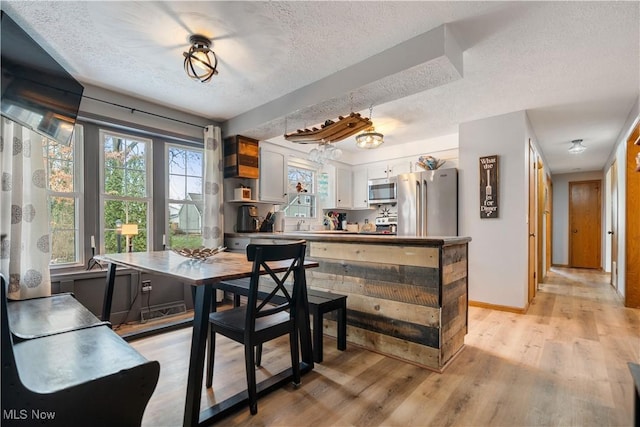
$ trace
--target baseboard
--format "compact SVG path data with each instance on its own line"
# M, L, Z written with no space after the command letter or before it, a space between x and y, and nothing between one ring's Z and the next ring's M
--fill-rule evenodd
M510 312L520 314L524 314L528 311L528 306L523 308L499 305L482 302L474 301L469 300L469 306L470 306L488 309L500 311Z

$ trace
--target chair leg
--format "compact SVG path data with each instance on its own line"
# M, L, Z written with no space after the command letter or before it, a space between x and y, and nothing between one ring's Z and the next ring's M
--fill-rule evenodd
M293 378L293 383L295 387L300 386L301 380L299 356L298 333L297 328L294 327L290 334L290 344L291 358Z
M247 343L246 342L244 347L245 351L245 354L247 386L249 404L250 408L250 413L254 416L257 412L257 399L256 376L254 364L255 364L254 355L254 346Z
M209 325L209 334L207 360L207 372L206 385L207 389L212 387L212 380L214 368L215 352L215 332L210 323Z
M312 310L313 322L313 356L314 362L321 363L323 360L323 316L317 308L316 310Z
M261 365L262 348L262 344L263 343L259 344L255 347L255 362L257 367L260 367Z

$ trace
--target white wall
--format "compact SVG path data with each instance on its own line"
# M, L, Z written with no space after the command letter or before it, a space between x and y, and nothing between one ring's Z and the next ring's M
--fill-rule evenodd
M617 254L618 262L618 293L624 297L626 293L626 285L625 281L626 271L626 174L626 158L627 152L626 148L627 140L636 123L640 120L640 97L638 97L630 112L620 133L617 138L615 146L611 153L607 162L606 171L609 171L614 161L617 163L618 203L618 250Z
M527 116L523 111L461 124L459 130L459 166L460 235L469 236L473 239L469 246L469 300L523 309L527 303L528 242L527 217L528 195L527 159L528 145ZM499 155L499 218L481 219L479 213L479 156Z
M552 234L553 232L552 240L553 244L552 251L552 263L555 265L569 265L569 182L592 180L602 180L601 190L605 188L604 176L601 171L593 171L591 172L584 172L552 175L553 189L553 214L552 219L553 223ZM601 239L602 255L601 264L604 263L605 251L604 239L606 235L604 215L605 207L605 202L602 196L601 205L601 219L602 228ZM601 197L605 192L601 191Z
M142 100L123 94L83 83L85 88L79 111L79 115L82 119L97 122L103 117L110 126L119 126L125 128L129 125L133 124L132 128L139 132L148 131L152 133L159 131L166 135L180 139L184 136L191 140L203 140L203 130L206 125L219 125L212 120L208 119ZM122 105L129 108L123 108L112 104ZM165 117L173 119L169 121Z

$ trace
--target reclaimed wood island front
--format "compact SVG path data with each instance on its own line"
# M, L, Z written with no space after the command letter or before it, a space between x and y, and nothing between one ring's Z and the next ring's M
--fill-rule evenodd
M308 258L318 262L318 268L307 271L307 283L310 288L347 295L347 341L379 353L414 363L440 372L463 347L468 323L468 267L467 260L469 237L404 237L339 233L291 232L281 233L226 234L227 246L238 248L256 239L305 239L308 243ZM335 314L327 313L323 325L325 334L336 337L337 331Z

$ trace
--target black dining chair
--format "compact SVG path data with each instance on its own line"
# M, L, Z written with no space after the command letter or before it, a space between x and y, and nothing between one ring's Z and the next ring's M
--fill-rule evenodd
M298 331L296 319L300 297L301 287L305 286L304 273L304 262L306 242L303 240L281 244L251 244L246 247L247 259L253 262L249 293L246 305L223 311L211 313L209 317L210 328L207 377L206 386L211 387L214 367L215 349L215 335L218 333L244 345L247 385L250 409L252 416L257 413L256 363L255 348L259 353L264 343L289 333L292 372L294 385L300 385L299 349L298 344ZM258 288L261 276L261 270L266 273L263 278L271 278L275 284L268 296L261 299L258 298ZM285 272L275 273L274 262L287 261ZM293 275L293 286L290 293L285 286L285 282Z

